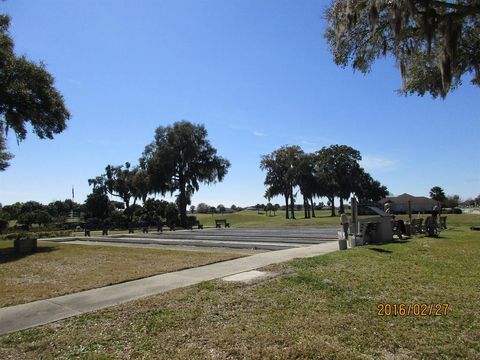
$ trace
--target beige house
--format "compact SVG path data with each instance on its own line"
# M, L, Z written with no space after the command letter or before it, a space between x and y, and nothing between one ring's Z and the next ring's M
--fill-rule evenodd
M408 205L410 200L412 212L415 213L419 212L422 213L427 212L431 212L434 206L439 204L438 202L427 197L417 196L413 196L409 194L405 193L398 196L389 196L379 201L379 203L383 208L386 203L390 203L390 207L394 213L408 213Z

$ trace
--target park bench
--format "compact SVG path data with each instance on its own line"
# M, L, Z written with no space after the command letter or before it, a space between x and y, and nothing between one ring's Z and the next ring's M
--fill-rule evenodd
M421 233L422 231L423 218L419 218L421 219L413 219L411 222L411 234L414 235L418 233Z
M364 223L360 223L360 227L359 231L361 235L361 240L362 244L366 244L371 242L371 235L376 232L378 226L378 222L362 222Z
M135 233L135 229L136 230L142 231L142 233L148 233L149 231L149 226L144 224L145 225L135 226L131 225L128 225L128 233L131 234Z
M170 231L175 231L176 229L176 227L174 223L170 225L169 225L165 223L159 223L157 226L157 232L163 232L163 228L166 226L168 227Z
M439 229L440 230L436 222L435 217L429 216L428 216L425 221L424 232L427 235L433 237L437 237L439 233Z
M447 229L446 222L447 216L441 216L440 219L440 229Z
M187 223L186 228L192 230L193 230L193 227L196 226L198 230L199 229L203 229L203 224L199 224L201 223L197 220L193 221L187 221Z
M222 223L223 224L225 228L230 227L230 225L227 221L226 219L217 219L216 218L215 223L216 228L221 228Z
M90 230L86 228L84 230L84 236L87 237L87 236L90 237L91 235L90 234Z
M392 223L392 228L393 234L398 236L399 239L402 239L402 235L403 231L402 227L404 227L404 224L402 220L394 220Z

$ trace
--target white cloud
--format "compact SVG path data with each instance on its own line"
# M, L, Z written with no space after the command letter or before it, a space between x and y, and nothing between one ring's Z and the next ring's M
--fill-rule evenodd
M263 133L258 131L253 131L253 135L259 137L263 137L267 135Z
M371 156L367 155L362 157L361 165L368 170L388 170L393 168L396 166L397 162L396 160L389 159L379 156Z

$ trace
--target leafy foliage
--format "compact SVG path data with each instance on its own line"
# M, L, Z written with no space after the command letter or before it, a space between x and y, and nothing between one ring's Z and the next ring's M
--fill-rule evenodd
M209 212L210 207L211 206L205 203L199 203L197 207L197 213L205 213L205 214Z
M94 187L92 193L88 195L85 204L85 208L86 212L85 217L88 218L95 218L104 219L108 217L111 211L111 206L110 201L107 194L103 189L98 187Z
M333 145L322 149L312 154L306 154L297 146L284 146L268 155L263 156L260 165L261 169L266 171L265 185L267 186L266 195L268 199L277 195L284 195L286 204L286 218L289 218L289 207L293 215L295 188L299 189L303 197L303 205L306 218L314 215L313 197L327 197L332 210L332 216L335 216L335 197L339 197L341 209L343 205L343 200L348 198L351 193L355 193L363 201L377 201L389 194L387 188L371 177L360 165L361 156L359 151L346 145ZM263 207L257 204L257 209Z
M4 135L3 125L0 121L0 171L4 171L10 164L9 162L13 157L13 155L7 151L6 141Z
M332 216L335 215L334 210L334 197L339 196L341 203L341 207L343 207L343 199L347 199L352 192L355 192L358 179L362 171L359 164L361 157L360 152L346 145L331 145L333 146L323 148L317 152L318 162L316 169L320 182L324 184L324 193L329 199L332 205Z
M469 73L473 75L471 83L480 86L480 0L439 1L425 0L401 0L397 1L377 0L334 0L326 11L327 27L325 34L336 64L345 67L351 65L353 69L368 73L374 61L383 56L392 56L396 61L402 75L402 94L417 93L422 96L428 92L434 97L445 97L448 92L461 84L462 75Z
M431 188L430 193L430 198L439 202L442 203L446 200L446 196L444 190L439 186L435 186Z
M7 219L1 218L0 219L0 234L4 232L4 231L8 229L8 227L9 223Z
M182 225L186 225L186 209L192 194L199 189L201 183L211 184L222 180L227 173L230 166L229 161L217 155L217 151L207 139L207 131L203 125L198 125L185 121L181 121L165 127L161 126L156 129L155 138L151 144L147 145L140 161L141 166L146 170L149 177L150 192L164 194L168 192L172 194L178 191L177 201Z
M279 195L283 195L285 199L286 209L286 218L289 218L289 206L290 204L291 217L295 219L294 210L294 194L293 190L296 185L298 178L298 164L304 153L299 146L282 146L282 147L274 151L270 154L262 156L260 167L262 170L266 171L266 177L264 183L267 187L265 197L270 198Z
M16 56L13 50L14 46L12 38L8 33L10 18L5 15L0 15L0 131L13 129L18 141L24 140L27 134L26 123L30 123L37 136L42 139L46 138L52 139L54 135L62 132L66 127L66 123L71 115L65 106L63 97L54 87L54 78L47 72L43 63L37 64L28 60L23 56ZM0 171L5 169L8 165L8 161L12 156L5 151L3 133L0 137Z

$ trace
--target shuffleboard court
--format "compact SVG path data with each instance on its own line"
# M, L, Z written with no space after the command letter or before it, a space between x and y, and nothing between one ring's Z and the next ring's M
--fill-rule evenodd
M78 238L75 240L91 241L120 244L136 244L189 247L246 249L267 250L272 251L313 245L337 240L337 228L300 228L297 227L293 228L218 228L171 231L115 235L99 237L83 238ZM56 241L70 241L66 239Z

